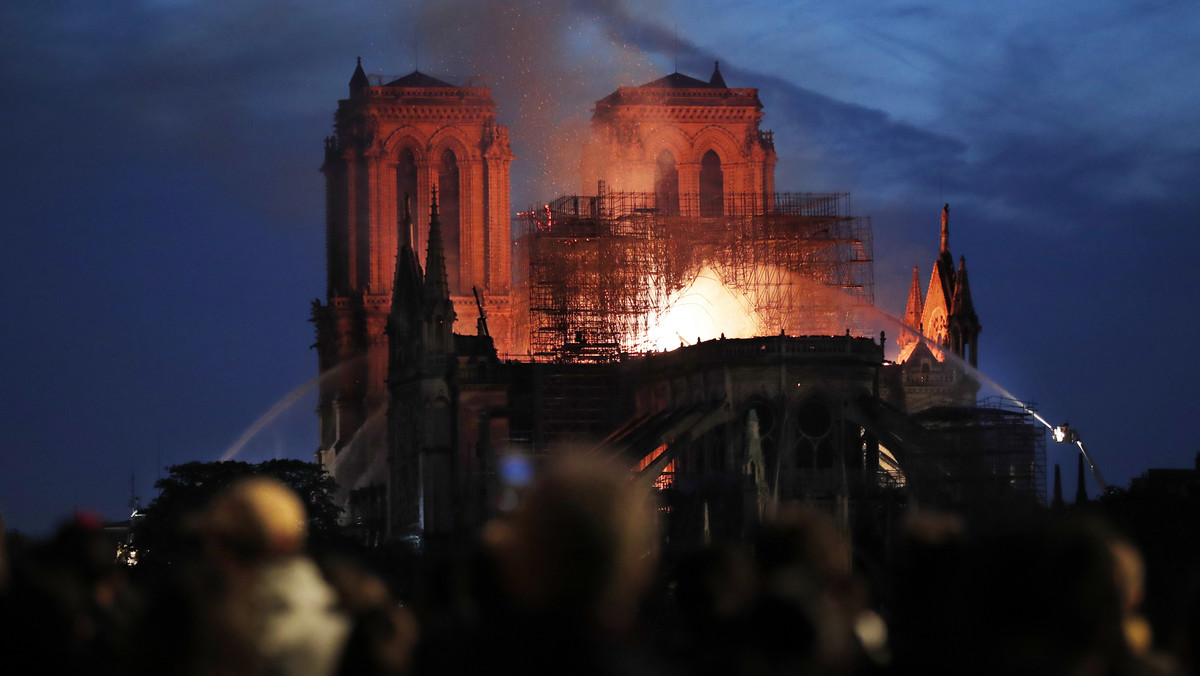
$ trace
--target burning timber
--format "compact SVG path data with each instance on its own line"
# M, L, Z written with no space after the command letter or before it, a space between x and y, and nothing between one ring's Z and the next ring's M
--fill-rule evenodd
M538 361L607 361L622 355L655 351L652 337L700 276L712 279L737 304L746 321L740 337L768 335L837 335L848 329L859 335L864 331L862 312L873 304L872 256L870 220L850 215L850 195L843 193L726 194L719 216L682 215L701 213L697 196L636 192L605 192L602 185L597 195L560 197L542 208L520 214L518 255L527 261L530 354ZM677 327L682 343L691 344L698 336Z

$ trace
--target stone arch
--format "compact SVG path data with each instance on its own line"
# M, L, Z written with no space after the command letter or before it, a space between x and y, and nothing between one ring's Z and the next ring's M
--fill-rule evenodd
M485 241L479 211L482 207L483 181L483 162L477 137L472 135L472 130L456 126L444 126L432 135L429 142L431 181L438 186L440 218L451 295L470 294L472 285L482 276ZM449 175L443 165L448 152L452 154L457 166L457 186L443 185L444 181Z
M709 126L700 131L695 137L690 147L690 154L686 161L696 163L700 163L707 152L712 151L720 158L722 165L730 167L743 161L741 150L735 137L726 129L716 126Z
M664 148L655 159L654 178L653 190L656 198L656 205L660 214L671 216L679 214L680 181L677 156L668 149Z
M406 126L392 131L385 140L383 144L385 156L391 159L397 157L401 149L407 148L413 152L414 158L419 166L423 163L428 161L427 144L422 140L424 135L414 127Z
M380 225L380 245L377 257L382 282L390 286L396 248L397 226L403 216L405 194L410 195L413 224L421 223L421 207L427 204L427 197L421 195L421 187L424 183L423 168L427 163L427 151L421 131L411 126L404 126L391 131L380 145L383 151L378 168L382 178L380 182L388 186L381 206ZM404 168L403 155L406 151L412 154L412 165ZM420 237L415 233L404 233L415 238L412 243L417 246Z
M678 128L668 126L648 125L643 128L645 134L638 158L638 165L631 176L631 181L625 189L659 193L656 185L658 178L658 160L664 151L668 152L673 158L679 177L679 188L675 193L688 193L688 169L685 164L690 153L690 139ZM669 202L677 204L677 199Z
M410 215L415 223L418 209L416 205L420 192L420 169L421 163L414 149L406 145L401 145L395 154L395 170L397 213L398 218L403 216L406 199L409 205ZM406 232L403 236L412 237L412 232Z
M693 145L690 139L680 130L674 127L656 128L652 133L648 135L644 143L645 153L644 160L654 163L663 150L670 151L675 159L676 163L690 162L690 157Z
M828 436L832 431L836 416L827 398L822 396L809 396L798 402L793 409L798 429L803 436L812 439L819 439Z
M463 202L466 197L464 187L463 175L467 170L462 158L450 145L441 148L435 158L434 170L437 176L437 183L439 187L439 213L445 262L451 294L460 294L462 259L461 255Z
M725 212L726 172L723 168L719 154L714 149L705 152L701 159L698 187L698 192L700 216L712 218L723 216Z
M382 269L390 272L383 274L389 285L396 247L397 224L403 219L405 195L409 195L413 232L402 235L410 237L415 250L419 251L424 240L418 225L425 220L421 213L428 208L428 195L423 195L423 186L428 186L428 154L424 136L420 130L410 125L394 129L382 142L383 158L380 170L389 186L391 195L385 198L382 207L381 223L383 230L379 255L383 258ZM412 155L412 165L406 168L403 156L406 151Z
M444 150L448 148L452 150L461 162L475 162L481 160L481 154L477 143L473 143L466 132L459 127L447 126L441 128L429 137L428 146L428 156L431 162L436 162Z
M829 442L836 419L828 398L823 391L817 391L789 404L789 417L794 433L791 437L791 454L797 468L803 471L818 469L828 469L831 463L832 454Z

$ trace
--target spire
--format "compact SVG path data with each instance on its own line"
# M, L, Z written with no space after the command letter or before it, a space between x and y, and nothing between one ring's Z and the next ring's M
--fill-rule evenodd
M953 289L948 318L954 351L959 356L967 359L971 366L977 366L977 354L978 338L981 328L973 306L965 263L965 257L960 257L959 265L954 277Z
M947 202L943 208L941 220L941 244L940 253L944 255L949 254L949 227L948 223L949 205Z
M714 61L714 70L709 82L709 87L726 89L728 88L719 70L719 61Z
M401 219L398 233L399 251L403 251L406 248L411 249L414 243L411 214L411 196L405 191L404 198L404 210Z
M452 328L457 317L450 296L439 216L436 187L432 192L430 219L424 284L423 288L425 305L424 320L427 324L425 350L429 353L446 355L452 353L455 347Z
M424 307L422 283L424 278L411 241L412 224L407 193L404 212L397 224L397 251L390 312L387 318L386 329L388 337L388 378L396 383L410 376L420 367L422 314Z
M951 312L964 318L973 318L975 314L971 297L968 280L967 271L965 264L965 258L961 255L955 281L954 294L952 301Z
M954 262L949 246L949 204L945 204L942 211L941 220L941 241L940 252L935 264L935 273L942 292L942 298L938 299L938 303L944 307L948 320L952 312L955 289L956 274ZM930 304L930 299L926 298L926 305Z
M905 315L905 325L916 330L920 327L924 310L919 277L919 270L917 266L914 266Z
M1053 497L1051 507L1057 511L1063 509L1064 503L1062 493L1061 472L1060 465L1056 463L1054 467L1053 492Z
M357 65L349 84L350 91L350 95L353 96L369 86L369 81L361 65L361 56L357 60Z
M392 292L392 317L390 321L394 326L397 321L404 319L403 314L415 312L422 306L421 295L423 276L412 245L412 223L409 205L409 197L406 193L404 212L397 225L397 249L395 271Z
M1084 470L1084 460L1083 455L1081 452L1078 456L1077 481L1077 486L1075 500L1075 505L1081 505L1087 503L1089 499L1086 489Z
M411 251L409 240L409 234L411 223L408 195L405 194L404 210L397 224L397 248L393 288L393 311L397 310L397 300L400 296L403 283L407 253Z
M437 192L435 187L432 192L429 232L426 259L425 280L424 284L430 301L449 297L449 287L438 210Z

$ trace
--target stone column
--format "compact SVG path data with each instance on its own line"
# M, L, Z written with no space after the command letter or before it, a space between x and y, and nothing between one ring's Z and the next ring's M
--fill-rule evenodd
M701 167L700 163L678 163L677 168L679 178L680 208L679 212L681 216L691 218L699 217L699 196Z

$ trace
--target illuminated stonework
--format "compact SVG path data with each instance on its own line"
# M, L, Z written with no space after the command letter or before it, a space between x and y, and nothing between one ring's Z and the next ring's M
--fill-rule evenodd
M902 351L897 360L905 368L904 380L908 411L916 411L936 405L973 406L979 386L973 375L967 374L962 365L977 366L978 335L981 329L972 301L964 258L960 258L957 271L949 247L949 204L942 209L940 252L934 263L927 291L923 300L920 295L918 273L915 269L904 321L911 332L906 332L898 339ZM946 359L947 351L956 359Z
M438 194L450 298L457 318L454 328L460 333L474 333L479 313L474 291L478 289L495 344L503 354L511 349L510 165L513 159L506 127L496 124L496 106L486 86L455 86L419 72L385 82L369 79L359 63L349 83L349 98L339 101L334 133L325 143L327 302L313 304L321 378L319 402L321 456L330 468L355 466L356 483L362 483L361 471L369 474L368 485L382 480L383 464L372 459L383 444L382 415L387 406L387 341L384 331L391 302L399 238L408 238L414 251L423 256L427 248L432 196ZM411 214L412 226L401 227L406 210ZM353 457L340 457L349 448Z
M583 149L580 193L552 199L520 217L516 284L509 259L509 145L486 87L456 87L419 73L374 86L359 67L340 106L326 155L329 287L327 302L314 304L321 372L321 461L338 481L349 524L369 544L391 539L433 548L472 538L487 520L511 508L534 468L573 447L603 452L660 492L668 540L680 546L743 536L769 511L792 500L826 507L850 531L862 518L894 508L905 495L934 506L941 500L990 500L1014 493L1037 500L1045 458L1026 413L976 408L977 384L962 363L974 364L979 330L962 261L956 270L948 247L948 209L943 211L942 248L925 293L915 272L900 365L884 360L884 343L855 324L874 306L870 220L853 216L846 193L775 193L773 136L759 127L763 109L755 89L730 89L717 71L708 83L676 73L639 87L623 87L596 103L592 140ZM489 320L478 322L472 288L480 288Z
M774 190L774 166L776 162L772 132L761 130L762 108L756 88L728 88L717 68L708 82L675 73L638 87L622 87L596 103L592 124L592 140L585 146L581 166L582 194L591 194L602 181L610 191L653 193L659 197L657 208L665 214L688 216L724 216L732 207L742 212L760 210ZM758 206L733 205L736 196L745 196Z
M340 101L335 120L336 135L328 140L326 156L329 280L330 295L361 294L390 296L398 229L408 198L413 221L413 249L423 253L427 245L431 194L438 193L451 296L460 320L456 327L462 334L473 330L477 314L472 288L479 288L489 309L489 320L502 352L507 348L508 297L511 285L509 169L512 159L507 128L496 124L495 105L486 86L454 86L419 72L373 87L359 66L351 83L351 98Z

